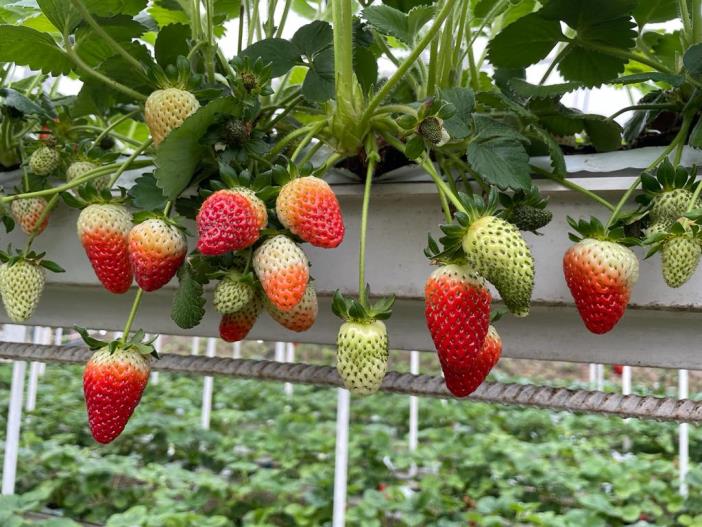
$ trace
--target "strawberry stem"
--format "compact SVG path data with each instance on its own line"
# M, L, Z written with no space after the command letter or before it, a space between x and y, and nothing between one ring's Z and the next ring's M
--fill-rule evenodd
M48 216L50 212L55 206L58 202L59 194L54 194L47 204L47 205L38 218L36 222L33 230L31 234L28 238L26 246L24 253L28 253L30 251L32 244L34 240L39 234L40 228L43 223Z
M131 166L139 155L152 145L153 139L149 138L139 147L134 151L126 161L122 164L114 175L111 179L109 183L108 188L112 188L120 177L124 172L127 168Z
M122 344L126 344L132 326L142 299L143 293L143 289L139 288L137 292L134 300L128 317L123 330L123 334L121 340Z
M108 125L97 137L93 142L93 147L92 145L91 150L96 146L114 129L122 123L127 120L141 112L141 110L139 109L128 113L122 116Z
M562 178L547 170L531 165L531 170L559 184L564 187L582 194L590 198L611 211L613 211L615 207L610 202L593 192L583 187L564 177Z
M373 138L369 137L367 141L366 152L368 162L365 182L361 216L359 252L359 287L358 289L359 301L363 307L368 307L368 300L366 296L365 265L366 241L368 214L372 183L379 155L376 142Z

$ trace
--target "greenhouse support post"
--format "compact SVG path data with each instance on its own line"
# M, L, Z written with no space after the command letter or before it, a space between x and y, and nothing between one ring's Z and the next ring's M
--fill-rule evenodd
M622 395L631 395L632 372L630 366L623 366L622 371Z
M197 336L192 338L191 349L191 355L196 356L199 354L200 342L200 337Z
M285 362L289 363L293 363L295 360L295 344L291 342L287 342L285 352L286 350ZM292 397L293 393L293 383L285 383L284 388L285 393L288 397Z
M419 401L417 396L411 395L409 398L409 425L408 446L410 453L414 453L416 451L418 444L418 405ZM410 373L417 375L419 374L420 355L418 351L410 351ZM416 464L412 462L409 473L411 477L415 476L417 469Z
M345 519L347 484L348 452L348 445L350 402L350 392L342 388L337 388L337 413L336 436L335 463L334 491L333 502L333 520L332 527L345 527Z
M210 429L210 420L212 404L213 382L213 376L205 376L203 384L202 406L201 419L201 427L204 429ZM217 338L207 338L206 357L216 357L216 350Z
M283 342L277 342L275 343L274 354L274 360L277 362L284 362L285 352L285 343Z
M236 341L238 342L233 343L233 347L232 356L233 359L240 359L241 357L241 341Z
M604 389L604 365L602 364L597 364L596 367L596 390L599 391L603 391Z
M2 479L2 495L14 495L19 439L22 414L22 403L26 362L14 360L13 365L9 404L8 411ZM3 331L3 340L9 342L24 342L26 338L26 326L6 324Z
M687 497L688 493L687 476L689 468L689 423L679 423L679 490L680 496ZM678 371L678 395L680 399L687 399L689 395L688 384L688 370L682 369Z
M590 364L589 365L589 384L591 388L595 388L594 387L596 383L596 375L597 373L596 364L592 363Z
M38 386L38 381L40 374L42 362L31 362L28 380L27 391L27 395L25 408L27 412L35 411L36 406L36 402ZM35 344L51 344L46 332L46 328L38 326L33 328L32 342Z

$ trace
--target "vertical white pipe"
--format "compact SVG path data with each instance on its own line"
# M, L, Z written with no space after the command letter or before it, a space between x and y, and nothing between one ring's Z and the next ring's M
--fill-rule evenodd
M213 383L213 378L209 376L204 377L202 401L201 422L201 427L204 429L209 429L212 403ZM216 353L216 349L217 339L213 338L208 338L207 342L206 353L206 357L215 357Z
M688 493L688 486L686 480L689 468L689 427L688 423L679 423L679 469L680 473L679 486L679 492L682 497L687 497ZM688 371L682 369L678 371L678 390L680 399L687 399L689 395L688 384Z
M416 451L418 444L418 396L409 396L409 430L408 445L410 453L414 453ZM410 372L415 375L419 374L420 356L418 351L410 351ZM416 465L413 461L409 469L409 476L414 477L418 471Z
M289 363L293 363L295 360L295 344L291 342L288 342L285 348L285 362ZM284 383L284 392L288 397L292 397L293 393L293 383Z
M632 372L630 366L623 366L622 371L622 395L630 395L632 388Z
M52 327L44 327L42 333L42 342L40 343L47 345L51 345L53 341L52 336ZM39 376L44 376L46 369L46 364L42 362L39 365Z
M27 388L27 396L25 408L29 413L36 408L36 399L40 366L40 362L31 362ZM33 328L32 343L35 344L44 344L44 328L38 326Z
M26 362L14 361L9 403L2 479L2 495L14 495L21 420L22 416L22 403ZM24 342L26 338L26 327L22 326L6 324L3 331L4 340L8 342Z
M604 365L602 364L597 364L596 367L596 388L599 392L604 390Z
M199 354L200 342L200 338L201 337L197 336L192 338L191 349L191 355L195 356Z
M589 364L589 384L591 388L594 388L596 384L596 364L592 363L594 364Z
M157 353L160 354L162 349L162 335L159 334L154 342L154 347ZM159 381L159 371L152 371L150 375L150 383L153 385L158 385Z
M241 341L238 341L233 343L233 347L232 358L235 359L240 359L241 357Z
M350 391L342 388L338 388L337 409L336 442L335 461L334 494L333 501L333 520L332 527L345 527L345 517L347 486L348 446Z
M274 360L277 362L284 362L285 352L285 343L283 342L276 342L275 345L275 349Z

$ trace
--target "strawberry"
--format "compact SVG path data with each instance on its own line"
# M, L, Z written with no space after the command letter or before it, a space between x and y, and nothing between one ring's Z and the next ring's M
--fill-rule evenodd
M38 305L45 283L45 272L40 263L34 260L20 257L1 264L0 269L0 288L5 309L10 320L16 323L21 323L30 319Z
M238 311L251 301L255 293L253 287L245 281L241 281L241 274L235 271L232 271L221 280L215 288L213 301L215 309L222 314L232 313Z
M301 301L289 311L283 311L274 306L267 298L265 302L265 306L268 312L273 319L280 324L291 331L300 332L306 331L315 323L318 312L318 305L316 292L311 282L310 282Z
M457 397L466 397L477 389L485 379L491 370L498 363L502 350L502 341L494 326L490 325L484 341L483 345L477 354L465 365L461 367L448 370L444 369L445 380L447 387L452 394Z
M582 221L578 223L568 217L569 224L585 237L570 236L574 241L581 240L568 249L563 258L564 275L581 317L589 331L598 334L608 333L614 327L623 315L630 298L631 290L639 276L639 266L637 256L623 243L633 243L633 240L623 237L623 227L608 231L594 218L589 222Z
M179 127L187 118L198 110L200 105L195 96L188 91L177 88L168 88L152 92L147 99L144 109L145 121L151 133L155 145L158 146L168 135L174 129Z
M220 322L219 329L220 337L227 342L235 342L243 340L252 328L258 316L263 308L263 302L259 294L254 294L251 300L241 309L235 312L223 315Z
M236 251L248 247L257 241L260 235L260 230L267 225L267 213L265 205L251 190L243 187L218 191L209 196L203 203L196 217L199 238L197 246L201 253L208 256L221 255L231 251Z
M612 364L613 373L618 376L622 376L623 372L623 365L618 364L614 364L613 366Z
M159 218L149 218L133 227L128 235L129 257L136 281L140 288L147 292L156 290L167 284L173 277L184 261L187 251L187 245L185 237L180 228L165 219Z
M666 230L686 212L691 202L696 185L696 172L679 166L675 168L667 158L657 167L655 175L644 172L641 176L642 186L644 194L636 199L648 206L651 223L664 225ZM695 209L701 207L702 203L698 198L691 208Z
M693 276L698 266L702 252L702 233L698 224L694 221L686 217L681 217L667 229L651 233L644 243L651 245L647 258L661 249L662 273L667 285L672 288L680 287Z
M76 179L80 178L89 172L99 167L90 161L74 161L68 168L66 172L66 179L69 183ZM98 190L106 189L109 184L110 180L109 174L91 179L90 183Z
M314 246L326 248L335 248L341 243L344 237L345 229L341 209L335 194L327 182L317 177L308 176L296 178L285 184L282 188L276 200L276 214L283 225L293 233Z
M83 377L83 386L90 429L95 440L103 445L109 443L121 434L139 402L149 379L151 367L149 357L134 349L121 346L104 346L96 351L86 365Z
M425 316L429 330L437 350L442 368L447 379L455 372L460 380L463 371L471 370L483 346L490 320L490 308L491 296L483 279L463 266L453 264L440 267L431 274L425 285ZM447 383L452 393L458 396L464 396L473 391L459 385L452 385Z
M260 281L268 299L277 308L283 311L288 311L294 308L303 298L309 281L309 266L307 258L302 250L289 238L283 235L277 235L265 241L254 253L253 262L254 270Z
M29 161L29 169L35 174L41 176L45 176L55 171L59 167L60 157L58 151L54 148L45 145L41 146L31 154Z
M106 289L113 293L120 294L126 292L131 285L133 276L128 251L128 234L132 227L132 216L122 204L91 204L82 210L79 216L77 224L78 236L97 277Z
M39 220L49 203L42 197L33 198L19 199L12 201L11 206L11 212L16 222L19 223L22 230L25 234L31 235L36 228L38 234L44 231L48 223L48 214L44 219L40 225L38 225Z
M346 388L353 393L362 395L375 393L379 389L386 372L389 355L389 345L386 327L382 320L390 317L394 298L382 299L372 306L367 305L367 299L370 295L368 290L360 301L346 299L337 290L332 303L332 311L345 321L340 327L337 337L337 370Z
M497 205L497 193L491 192L488 203L484 204L480 197L474 196L471 202L465 202L467 214L457 213L456 217L460 225L465 229L461 242L469 267L484 277L496 287L507 307L514 315L521 317L528 315L532 291L534 286L534 259L525 241L517 227L498 217L493 215Z

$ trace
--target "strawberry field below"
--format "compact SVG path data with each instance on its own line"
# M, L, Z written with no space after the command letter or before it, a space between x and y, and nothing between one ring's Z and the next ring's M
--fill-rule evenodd
M292 399L287 398L280 384L215 378L211 430L200 429L202 378L161 374L159 384L151 384L123 435L109 447L97 447L85 426L80 367L49 365L39 384L37 411L24 416L18 471L17 496L0 497L0 524L9 527L32 525L67 527L79 525L68 519L32 519L34 513L61 514L74 520L113 527L246 526L318 526L330 524L334 465L336 390L296 385ZM408 404L406 396L378 395L352 400L349 457L348 526L489 526L534 525L553 526L702 525L702 470L694 466L689 475L690 497L684 502L677 493L677 425L451 401L419 399L419 448L414 456L407 449ZM334 350L302 346L297 355L307 362L327 362ZM0 406L7 407L12 366L0 364ZM701 459L702 432L691 430L691 460ZM506 372L518 370L509 361L492 375L503 381L521 380ZM553 365L544 363L540 373L562 378ZM391 368L400 370L407 357L394 353ZM262 349L250 344L245 354L262 356ZM413 462L418 468L416 477L406 477ZM169 341L167 351L175 351L176 341ZM627 452L623 447L626 436L632 445Z

